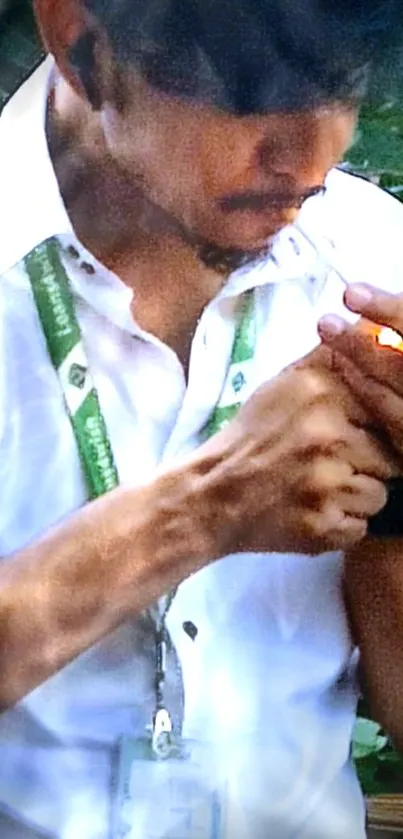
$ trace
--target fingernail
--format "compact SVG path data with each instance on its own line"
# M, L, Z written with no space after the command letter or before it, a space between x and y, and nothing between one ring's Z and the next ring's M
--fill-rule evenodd
M359 284L355 284L348 287L345 295L347 304L353 307L360 307L365 306L369 304L373 298L373 293L367 286Z
M330 315L321 319L318 324L318 328L320 335L324 338L330 339L339 335L344 331L345 325L344 321L339 317L335 315Z

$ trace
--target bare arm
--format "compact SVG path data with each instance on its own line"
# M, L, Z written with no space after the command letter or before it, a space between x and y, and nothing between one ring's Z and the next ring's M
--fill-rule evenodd
M363 537L366 517L376 514L386 502L383 481L390 476L390 465L372 442L353 428L344 414L357 410L355 400L349 407L347 390L340 389L336 401L334 377L327 370L315 371L298 366L259 389L228 426L201 447L189 462L137 490L117 490L85 508L31 547L0 563L0 709L10 706L129 617L139 613L174 585L216 558L244 549L317 554L329 549L349 547ZM366 477L370 466L378 480Z
M367 539L346 553L345 566L345 582L347 602L353 630L361 655L361 673L364 687L375 719L384 726L399 748L403 749L403 539Z
M26 550L3 561L0 567L0 708L9 707L131 615L138 613L164 593L211 558L210 541L201 503L194 515L193 497L197 491L197 476L188 467L158 479L151 485L136 491L120 489L87 506Z

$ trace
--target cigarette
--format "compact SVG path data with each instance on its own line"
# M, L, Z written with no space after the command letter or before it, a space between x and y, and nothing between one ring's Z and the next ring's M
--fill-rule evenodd
M328 267L338 275L347 288L350 284L340 263L338 256L333 248L326 241L322 242L318 245L298 223L294 223L294 226L299 232L321 257ZM373 324L369 332L378 344L395 349L403 354L403 343L402 336L390 328L380 326L380 325Z
M310 237L304 228L303 229L299 223L294 223L293 225L298 231L322 258L328 267L338 275L347 288L350 284L345 275L346 273L343 269L339 256L331 246L324 241L321 241L320 245Z

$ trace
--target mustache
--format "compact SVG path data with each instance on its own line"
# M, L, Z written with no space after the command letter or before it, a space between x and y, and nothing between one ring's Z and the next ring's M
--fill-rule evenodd
M218 200L218 206L223 212L228 214L243 210L262 211L266 209L283 210L294 208L300 209L303 203L308 199L326 191L324 185L316 185L308 189L298 192L287 190L264 192L259 193L252 191L246 191L241 193L225 196Z

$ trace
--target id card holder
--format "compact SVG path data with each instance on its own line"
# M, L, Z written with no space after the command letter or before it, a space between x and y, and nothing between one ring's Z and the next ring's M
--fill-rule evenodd
M158 759L152 748L151 738L123 738L118 744L112 803L112 839L226 839L226 784L222 782L213 749L193 741L185 741L167 759Z

